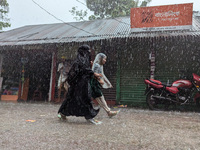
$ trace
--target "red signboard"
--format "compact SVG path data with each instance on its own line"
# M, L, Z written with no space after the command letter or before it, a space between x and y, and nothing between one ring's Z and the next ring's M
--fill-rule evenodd
M193 4L194 3L188 3L186 4L166 5L162 6L146 7L135 8L131 8L131 27L132 32L144 31L163 30L172 30L183 29L187 29L191 28L192 24Z

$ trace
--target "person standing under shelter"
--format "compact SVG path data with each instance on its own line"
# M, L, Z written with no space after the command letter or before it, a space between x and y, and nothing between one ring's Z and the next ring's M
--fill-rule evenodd
M112 117L118 114L120 112L118 111L111 111L111 110L108 106L103 95L101 88L107 89L108 88L113 88L112 84L110 82L105 75L103 70L103 66L106 62L107 57L104 53L100 53L98 54L97 54L93 63L92 69L96 77L92 78L91 81L92 96L98 103L107 113L109 117Z
M58 96L60 102L60 97L62 88L64 87L65 91L64 94L64 98L65 98L68 91L69 85L66 80L67 78L67 76L70 66L69 62L67 61L65 56L63 56L61 57L62 61L63 62L59 63L58 68L58 70L57 70L60 74L58 81L58 86L57 84L58 90Z
M58 111L58 117L63 120L67 120L66 116L86 117L85 118L86 120L94 124L101 124L101 122L93 118L98 114L99 110L100 109L94 109L92 104L91 95L90 81L92 76L94 75L94 73L91 69L91 63L90 48L88 45L84 45L79 47L77 57L75 61L73 63L70 69L67 77L67 81L70 85L66 98L63 102Z

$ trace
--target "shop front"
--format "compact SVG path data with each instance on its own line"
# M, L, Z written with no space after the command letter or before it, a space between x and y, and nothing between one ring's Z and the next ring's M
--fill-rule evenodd
M50 53L45 52L41 51L18 51L14 50L16 51L4 51L1 56L2 56L1 77L2 84L1 91L1 100L4 101L48 101L48 96L50 84L51 72L51 68L52 54Z

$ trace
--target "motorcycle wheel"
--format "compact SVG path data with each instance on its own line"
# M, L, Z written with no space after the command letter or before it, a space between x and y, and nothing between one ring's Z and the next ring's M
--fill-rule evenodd
M150 92L147 94L146 99L147 105L148 105L150 110L158 110L156 111L163 110L168 110L170 104L166 101L162 100L159 100L152 97L160 94L157 94L152 91L153 92Z

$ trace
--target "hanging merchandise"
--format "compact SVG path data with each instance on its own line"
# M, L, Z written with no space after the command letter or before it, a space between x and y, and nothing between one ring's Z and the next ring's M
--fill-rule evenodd
M25 78L25 64L27 64L28 60L28 58L24 57L21 58L22 68L21 83L21 88L20 92L21 92L19 95L19 99L22 100L27 100L28 96L29 84L29 78Z

